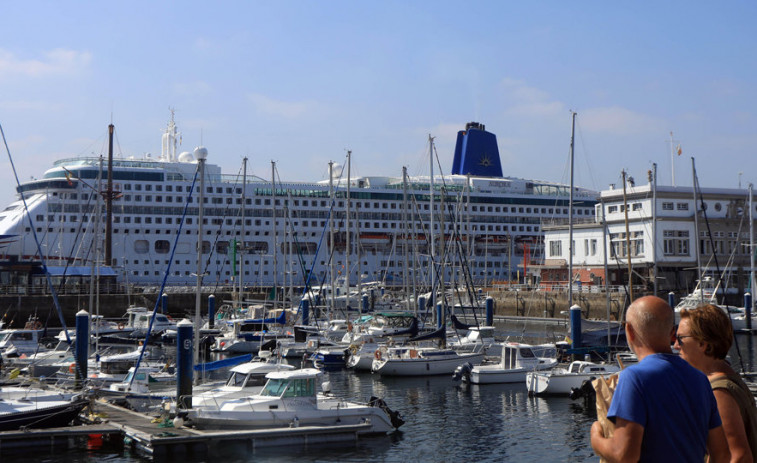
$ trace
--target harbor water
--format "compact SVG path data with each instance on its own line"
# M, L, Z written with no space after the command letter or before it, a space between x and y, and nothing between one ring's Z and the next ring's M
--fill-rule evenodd
M589 430L596 416L593 404L586 404L583 399L574 401L566 397L529 397L524 384L475 386L456 382L449 376L414 378L392 378L346 370L325 371L325 380L330 381L333 393L358 401L366 401L371 395L383 398L392 409L400 411L406 422L399 431L387 436L362 438L357 441L338 445L258 449L251 453L244 447L225 446L221 457L211 461L238 462L419 462L562 461L573 462L597 460L589 443ZM74 450L52 454L43 452L33 457L34 461L54 463L103 462L126 463L148 461L129 451L94 447L88 450ZM527 327L527 337L522 337L521 327L502 325L499 329L503 335L526 342L541 342L565 332L563 327L536 326ZM755 350L752 336L737 335L737 343L742 353L740 360L734 345L731 355L733 364L743 360L745 371L754 371ZM31 461L29 455L3 456L3 463L18 463Z

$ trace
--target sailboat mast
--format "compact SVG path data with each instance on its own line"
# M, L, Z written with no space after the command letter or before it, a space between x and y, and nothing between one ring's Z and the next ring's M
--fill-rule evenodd
M244 301L243 292L243 271L245 240L245 229L246 207L246 178L248 157L243 157L243 179L241 191L241 221L240 240L237 240L238 265L239 301L241 306L243 299Z
M429 213L430 219L428 242L429 242L430 257L431 287L431 307L434 311L436 307L436 283L435 260L434 226L434 195L435 191L433 163L433 139L429 133L429 153L430 175Z
M276 199L276 186L275 171L276 165L275 161L271 161L272 195L271 207L272 215L273 239L273 275L274 279L273 290L274 310L278 310L278 244L277 235L278 231L277 222Z
M202 258L203 254L203 232L204 210L205 176L205 163L207 155L207 150L203 147L199 147L195 149L195 155L198 165L200 180L199 202L198 209L198 233L197 254L196 293L193 341L194 341L194 364L199 364L199 333L201 325L201 294L203 274ZM199 382L199 375L197 379Z
M702 273L701 260L699 241L698 211L697 204L697 177L694 157L691 158L692 164L692 171L693 181L692 186L693 198L694 220L695 229L694 230L694 235L692 243L693 245L697 263L698 281L700 289L700 303L704 303L704 289L702 285L703 277ZM713 254L715 252L713 248Z
M334 175L333 169L334 165L333 161L329 161L329 197L331 202L330 207L331 205L329 216L329 245L330 257L329 261L330 275L330 295L331 303L328 312L330 321L332 318L332 311L335 307L335 294L334 243L334 206L335 202L334 193L334 187L333 183ZM322 287L320 293L323 294Z
M113 146L114 126L111 122L108 127L109 133L109 148L108 155L107 178L107 183L105 199L106 201L106 225L105 248L105 260L104 264L107 266L112 266L112 213L113 191Z
M408 311L411 309L410 304L411 302L408 277L410 273L410 268L408 258L408 238L409 234L408 219L408 195L407 172L407 167L403 166L402 170L403 180L403 197L402 220L402 224L401 228L403 239L403 247L404 267L403 284L406 301L406 308Z
M754 232L754 220L753 215L754 211L753 198L753 184L749 183L748 187L749 193L749 208L750 212L749 216L750 226L750 270L750 282L749 289L752 296L752 307L749 307L746 318L747 328L751 330L751 316L754 312L755 282L755 255L757 252L754 241L755 237Z
M630 241L629 218L628 214L627 191L627 174L625 170L622 171L623 191L623 199L624 205L623 205L625 217L625 235L626 252L628 275L629 296L630 302L634 302L633 278L633 274L631 256Z
M652 244L651 248L653 265L653 287L654 295L658 295L658 280L657 275L658 271L657 260L657 248L656 244L657 232L657 164L653 162L653 168L651 174L651 181L653 189L652 216Z
M350 308L350 271L351 235L351 200L350 196L351 170L351 151L347 150L347 174L346 197L346 241L345 264L345 295L346 299L345 308ZM350 318L348 314L346 318Z
M569 308L573 306L573 235L573 202L574 180L574 144L576 112L572 112L572 120L570 146L570 180L569 203L569 228L568 251L568 306ZM526 276L524 274L524 282Z

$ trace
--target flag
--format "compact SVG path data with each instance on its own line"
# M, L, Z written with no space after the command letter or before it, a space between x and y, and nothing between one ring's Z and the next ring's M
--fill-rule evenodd
M679 144L678 143L676 150L677 154L680 156L682 153L681 145Z

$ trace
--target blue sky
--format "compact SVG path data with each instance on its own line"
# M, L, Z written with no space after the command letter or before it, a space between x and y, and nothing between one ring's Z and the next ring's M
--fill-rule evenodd
M106 153L107 125L112 119L116 127L116 152L128 157L160 152L160 134L169 117L169 107L175 108L185 151L203 143L209 150L209 162L221 165L226 173L238 174L244 155L250 158L247 172L270 178L270 162L275 160L282 180L316 181L326 177L328 161L344 162L347 148L353 151L353 175L401 175L402 165L412 174L427 174L427 136L434 135L443 170L450 171L456 133L469 121L479 121L498 137L504 175L567 182L571 110L577 111L576 184L598 190L618 181L624 168L641 183L654 162L658 164L660 184L671 184L670 131L684 153L675 159L676 185L691 185L691 156L695 157L701 186L735 187L756 181L757 131L757 2L653 1L620 2L408 1L356 2L352 1L96 2L52 1L48 2L4 2L0 51L0 119L21 180L40 177L56 158ZM0 199L10 202L15 184L5 152L0 158Z

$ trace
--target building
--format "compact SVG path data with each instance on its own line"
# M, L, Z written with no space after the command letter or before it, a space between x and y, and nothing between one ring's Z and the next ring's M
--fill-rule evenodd
M606 280L610 285L627 285L630 259L634 286L650 294L654 289L654 279L657 278L659 296L671 291L681 295L690 292L696 285L700 269L715 280L722 276L721 288L741 295L748 284L751 268L750 223L757 211L750 199L750 189L700 188L695 197L692 187L656 186L652 182L637 187L630 182L623 188L601 191L593 220L574 220L573 247L569 246L569 226L564 220L541 224L545 234L545 262L539 267L542 285L566 285L568 281L568 253L573 250L573 284L582 286L604 285ZM607 253L607 271L605 271L605 253ZM604 216L607 224L601 224Z

